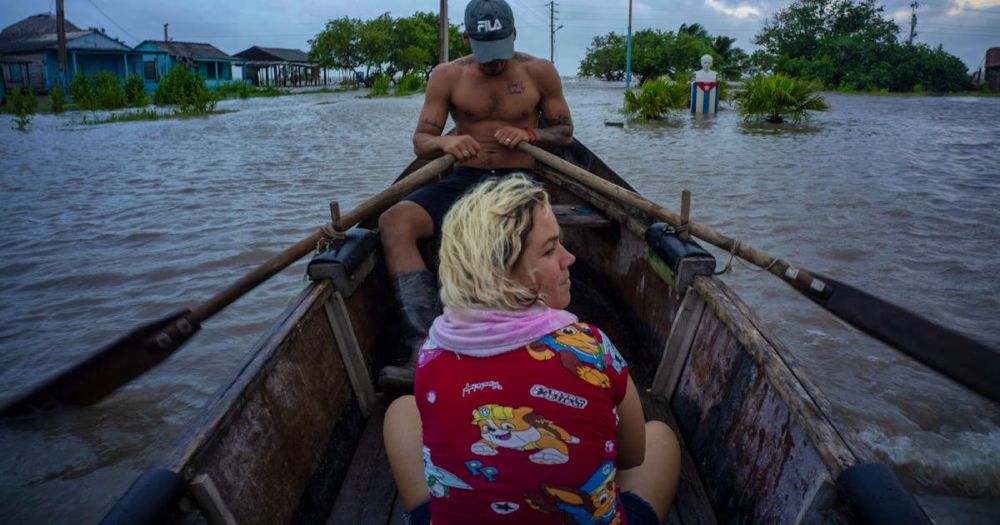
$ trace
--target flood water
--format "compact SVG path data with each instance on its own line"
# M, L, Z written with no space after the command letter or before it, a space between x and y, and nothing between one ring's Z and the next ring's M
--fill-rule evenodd
M237 111L200 119L96 125L82 125L83 113L36 116L27 135L11 130L4 114L0 141L0 400L69 364L137 325L200 302L328 220L328 201L337 200L344 211L387 186L412 158L410 138L423 97L368 100L343 92L222 102L219 107ZM660 125L606 127L605 120L620 120L621 85L565 79L578 138L647 197L677 210L682 188L693 191L692 219L806 268L838 278L1000 348L1000 98L940 97L897 98L827 94L832 111L816 115L809 127L746 126L731 109L710 120L694 120L682 113ZM771 276L737 265L724 279L765 319L830 399L847 436L873 459L891 463L942 523L962 523L965 511L993 513L1000 495L1000 409L836 320ZM95 407L0 428L0 522L96 522L137 476L163 453L218 387L234 373L257 338L305 284L300 262L209 321L190 343L164 363ZM717 252L720 269L729 256Z

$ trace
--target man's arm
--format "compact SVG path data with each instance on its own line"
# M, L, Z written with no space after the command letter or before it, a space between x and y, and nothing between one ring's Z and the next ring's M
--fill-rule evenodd
M547 127L537 130L537 145L568 145L572 143L573 137L573 125L568 104L565 100L559 75L553 64L544 60L536 60L537 75L536 79L541 95L540 109Z
M454 76L459 73L452 64L442 64L435 67L428 81L424 103L413 138L414 152L419 158L434 158L448 152L460 161L468 158L477 156L481 147L473 138L467 135L441 136L447 121L449 104L450 88L454 81Z

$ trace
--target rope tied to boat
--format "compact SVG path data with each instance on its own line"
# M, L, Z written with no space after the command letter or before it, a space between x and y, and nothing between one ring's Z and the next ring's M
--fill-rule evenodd
M328 250L331 245L337 243L341 243L346 239L346 235L344 231L340 229L331 222L329 222L320 227L322 235L321 238L317 241L316 248L316 253L320 254Z
M732 270L732 265L739 248L741 241L737 239L733 241L732 246L730 250L730 257L724 268L720 271L716 272L715 275L724 275L730 273Z

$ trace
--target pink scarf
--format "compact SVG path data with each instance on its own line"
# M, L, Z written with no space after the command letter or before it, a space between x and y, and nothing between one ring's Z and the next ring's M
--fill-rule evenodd
M442 348L464 355L479 357L486 357L500 354L525 345L564 326L578 322L578 318L569 312L541 306L536 306L527 309L512 311L486 310L457 310L445 306L443 314L435 319L429 331L429 338Z

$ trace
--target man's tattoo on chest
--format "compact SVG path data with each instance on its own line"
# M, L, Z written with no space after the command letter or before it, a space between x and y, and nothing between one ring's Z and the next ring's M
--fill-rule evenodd
M507 94L520 94L525 91L525 87L523 81L519 80L512 80L507 82Z

